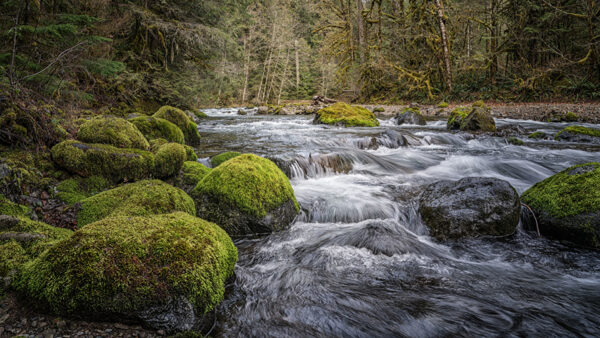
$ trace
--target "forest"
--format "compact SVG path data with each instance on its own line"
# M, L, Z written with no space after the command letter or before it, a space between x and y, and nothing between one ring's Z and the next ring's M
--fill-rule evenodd
M600 337L600 0L0 0L0 332L0 337L530 337Z

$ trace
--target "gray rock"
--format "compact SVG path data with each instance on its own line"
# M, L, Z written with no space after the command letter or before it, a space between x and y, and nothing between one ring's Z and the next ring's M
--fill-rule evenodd
M418 125L426 125L426 121L422 114L417 110L419 109L415 109L413 110L406 110L402 112L398 113L395 119L397 125L409 124Z
M17 225L20 221L18 218L12 216L4 215L0 215L0 230L7 229L11 228Z
M600 137L590 135L568 132L570 131L564 131L557 135L557 139L561 141L571 142L578 143L585 143L600 144Z
M179 297L168 302L144 310L137 313L136 316L149 326L157 330L164 330L168 332L184 331L189 330L193 327L196 321L196 317L193 306L187 298Z
M439 240L457 239L465 237L494 236L505 236L513 233L518 225L521 207L519 197L516 191L508 182L493 178L485 178L472 177L454 181L441 181L428 185L420 196L420 215L430 231L430 235Z

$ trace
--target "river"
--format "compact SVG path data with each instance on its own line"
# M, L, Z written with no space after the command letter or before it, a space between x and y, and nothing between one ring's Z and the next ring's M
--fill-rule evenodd
M521 193L537 182L572 165L600 160L600 146L560 143L552 140L532 141L525 136L534 131L556 132L567 124L509 120L496 120L499 128L520 126L524 146L510 145L505 138L447 132L444 121L428 122L428 126L395 126L391 119L382 119L378 128L343 128L311 124L313 116L238 116L233 109L213 109L205 112L211 117L198 125L204 141L197 151L200 156L207 157L226 151L253 153L273 159L289 177L303 211L289 229L261 238L235 239L240 254L234 279L218 312L214 335L226 337L381 337L400 336L423 337L446 336L600 336L600 252L576 248L541 238L519 228L514 235L500 239L484 238L441 243L432 240L418 214L416 199L423 185L443 179L455 180L470 176L493 177L508 181ZM398 147L395 131L401 133L406 145Z

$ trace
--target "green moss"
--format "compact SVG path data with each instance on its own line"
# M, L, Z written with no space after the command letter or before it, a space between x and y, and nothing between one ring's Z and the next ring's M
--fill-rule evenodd
M218 166L222 163L228 160L236 157L241 155L241 153L237 152L226 152L215 156L210 159L210 162L213 167L214 168Z
M3 243L0 242L0 277L5 277L11 274L11 272L18 270L23 264L29 260L29 258L24 250L19 243L12 239L11 241ZM2 288L2 283L0 283L0 291Z
M121 148L133 148L145 150L149 148L148 142L142 133L131 123L121 118L109 117L99 117L88 121L81 126L78 133L78 140L89 143L106 144Z
M145 137L149 140L159 139L160 138L165 139L170 142L184 144L185 142L184 134L178 126L162 118L144 116L131 119L128 121L136 126Z
M187 186L192 186L194 187L212 170L199 162L188 161L183 164L181 171L182 176L181 177L182 182L181 183Z
M568 122L574 122L578 120L579 118L580 117L576 114L572 112L567 112L565 115L564 120Z
M163 214L180 211L195 215L196 213L193 200L183 191L159 180L146 180L128 184L109 190L105 191L82 201L80 210L77 218L79 228L108 217L121 216L147 216L157 214Z
M581 126L570 126L563 129L563 130L556 134L555 139L559 141L559 137L562 133L566 133L566 132L574 134L579 134L591 136L596 137L600 137L600 130Z
M279 115L284 107L285 106L275 105L267 105L267 114L278 115Z
M200 136L195 123L192 121L190 119L185 112L180 109L169 106L162 106L153 116L157 118L161 118L167 120L171 122L180 128L184 135L186 143L193 145L198 144L200 140Z
M528 138L533 139L538 139L545 138L546 134L543 132L537 131L539 132L535 132L529 135Z
M0 193L0 215L20 216L24 216L30 213L32 211L29 207L11 202L2 195Z
M338 102L330 106L322 109L317 112L317 117L316 121L320 123L336 125L342 125L346 127L374 127L379 126L379 122L373 113L367 109L359 106L351 106L342 102Z
M184 145L186 152L186 161L197 161L198 158L193 147L186 145Z
M213 170L201 180L194 190L194 194L205 194L217 200L234 205L240 210L257 217L264 217L266 213L278 207L289 200L293 200L298 211L299 207L294 195L294 192L288 179L274 163L267 159L251 154L244 154L227 161Z
M116 182L136 180L150 177L154 170L154 156L151 152L135 149L120 149L109 145L95 144L87 144L76 141L70 140L60 143L52 148L52 158L58 165L70 172L84 177L88 177L96 175L101 176Z
M149 141L151 150L154 154L162 145L169 143L166 139L162 138L156 138L158 139L153 139Z
M462 122L473 110L473 108L460 107L453 110L452 110L449 116L447 123L447 129L451 130L455 130L460 129Z
M472 107L476 107L485 108L486 106L484 101L482 100L481 100L474 102L472 105Z
M449 104L447 102L444 101L440 102L437 106L437 107L442 109L450 107L449 106Z
M201 118L207 118L208 116L207 114L199 110L193 110L193 113L196 117Z
M185 213L177 213L144 217L120 217L108 218L90 225L76 232L73 236L58 243L36 259L26 264L15 282L15 289L59 315L77 315L130 314L182 297L188 299L198 313L203 314L213 310L223 298L226 280L232 275L237 257L237 251L228 235L216 225Z
M508 143L515 145L520 146L524 145L524 142L521 140L517 138L513 137L509 137L507 141L508 141Z
M600 173L600 163L589 163L572 167L543 181L536 184L524 193L521 198L523 202L538 210L544 210L554 217L559 218L600 211ZM593 166L595 169L582 174L571 174L576 168Z
M56 186L57 194L57 198L68 204L72 205L96 194L108 188L111 184L104 177L98 176L92 176L87 178L75 177L62 181Z
M374 109L373 112L374 113L380 113L385 112L385 109L381 107L378 107Z
M155 168L154 173L157 178L167 178L176 175L180 170L187 157L187 152L183 145L176 143L168 143L159 147L155 156Z

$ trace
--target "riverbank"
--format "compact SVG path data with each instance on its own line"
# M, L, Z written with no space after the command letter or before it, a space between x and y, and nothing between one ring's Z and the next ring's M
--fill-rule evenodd
M491 109L492 115L497 118L502 118L539 121L544 122L560 122L560 116L566 115L566 113L571 112L577 116L573 122L600 123L600 103L543 103L513 103L509 104L499 103L486 103ZM259 113L281 115L296 115L313 114L326 105L313 105L307 101L284 104L280 106L271 105L258 107ZM451 111L458 107L469 106L471 103L464 103L456 104L454 103L447 106L431 105L418 105L423 115L432 118L447 118ZM375 112L378 117L389 117L394 116L399 112L410 106L408 105L388 105L366 104L363 106Z

